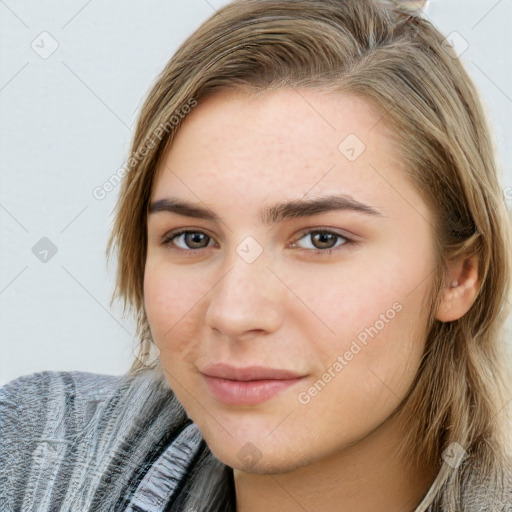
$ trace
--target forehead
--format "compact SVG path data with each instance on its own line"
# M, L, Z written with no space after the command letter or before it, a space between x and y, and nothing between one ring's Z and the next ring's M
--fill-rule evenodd
M382 115L372 104L357 96L336 93L327 90L285 87L256 94L243 90L230 90L219 92L204 100L184 119L158 172L154 186L154 197L177 192L190 199L212 201L216 198L237 197L241 207L252 200L262 202L271 196L295 198L308 194L343 193L363 198L377 207L387 200L396 202L398 189L409 186L405 181L398 149Z
M254 94L246 90L224 90L200 101L199 105L188 115L176 134L173 146L178 147L193 136L194 146L199 150L206 149L213 154L230 149L250 153L251 147L250 141L265 143L264 154L288 154L298 147L302 149L296 156L305 159L309 154L309 149L320 150L327 154L334 151L336 155L340 151L339 144L349 134L359 147L371 145L374 150L379 145L391 143L391 132L387 129L382 116L373 105L356 95L340 94L321 89L304 89L283 87Z

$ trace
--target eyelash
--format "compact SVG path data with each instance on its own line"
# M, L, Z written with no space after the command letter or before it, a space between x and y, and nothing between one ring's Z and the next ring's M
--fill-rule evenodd
M296 242L308 235L315 234L328 234L333 235L339 239L344 239L343 243L334 247L326 249L303 249L306 251L327 256L348 245L354 245L358 242L350 238L334 231L323 228L316 228L301 233L301 234L292 245L296 245ZM187 256L193 256L189 253L197 253L209 247L207 247L196 249L185 249L177 247L173 244L173 240L181 235L188 233L200 233L206 235L211 241L212 239L208 234L198 230L184 229L168 233L163 237L162 244L171 250L183 253L187 253Z

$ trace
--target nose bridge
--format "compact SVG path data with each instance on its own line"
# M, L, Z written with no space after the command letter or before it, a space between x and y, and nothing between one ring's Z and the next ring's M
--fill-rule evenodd
M262 330L271 331L277 329L281 321L280 317L282 293L278 288L283 286L267 267L269 260L261 245L249 237L242 241L225 261L223 276L217 283L211 291L206 317L207 324L231 336L240 336L243 332L251 330Z
M226 266L229 271L223 280L225 282L223 288L227 289L232 297L243 297L251 291L251 298L260 300L266 296L268 291L268 286L273 284L269 282L268 278L271 273L266 266L270 263L269 252L264 249L263 245L251 236L246 236L237 246L232 249L225 261Z

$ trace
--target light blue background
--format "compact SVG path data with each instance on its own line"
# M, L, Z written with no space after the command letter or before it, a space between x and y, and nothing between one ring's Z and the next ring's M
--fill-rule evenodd
M109 308L115 268L107 268L104 255L117 192L117 188L100 201L91 193L121 167L126 158L137 113L154 80L180 43L225 2L212 0L164 1L24 1L0 0L0 166L0 384L18 376L40 370L79 370L116 374L126 371L133 360L135 321L122 317L119 305ZM501 182L512 199L512 151L506 136L512 134L512 61L508 48L512 48L512 0L433 0L425 13L446 35L457 32L456 38L469 48L460 56L481 92L494 129L499 157L504 174ZM31 248L43 237L49 237L58 251L46 264L35 257ZM43 53L51 50L51 43L59 46L48 58L42 58L31 45Z

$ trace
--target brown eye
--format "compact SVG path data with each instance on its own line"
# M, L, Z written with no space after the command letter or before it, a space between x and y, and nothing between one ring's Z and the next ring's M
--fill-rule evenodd
M170 235L166 236L163 242L164 245L174 245L183 250L198 249L206 248L211 240L209 236L204 233L196 231L183 231L176 233L171 233Z
M319 232L311 234L311 239L316 248L321 249L330 248L334 247L337 241L338 236L331 233Z
M297 242L293 245L303 248L316 250L320 252L328 252L341 246L351 242L351 240L340 234L331 231L323 230L312 230L300 236L299 240L309 240L310 242L305 245L300 246Z

